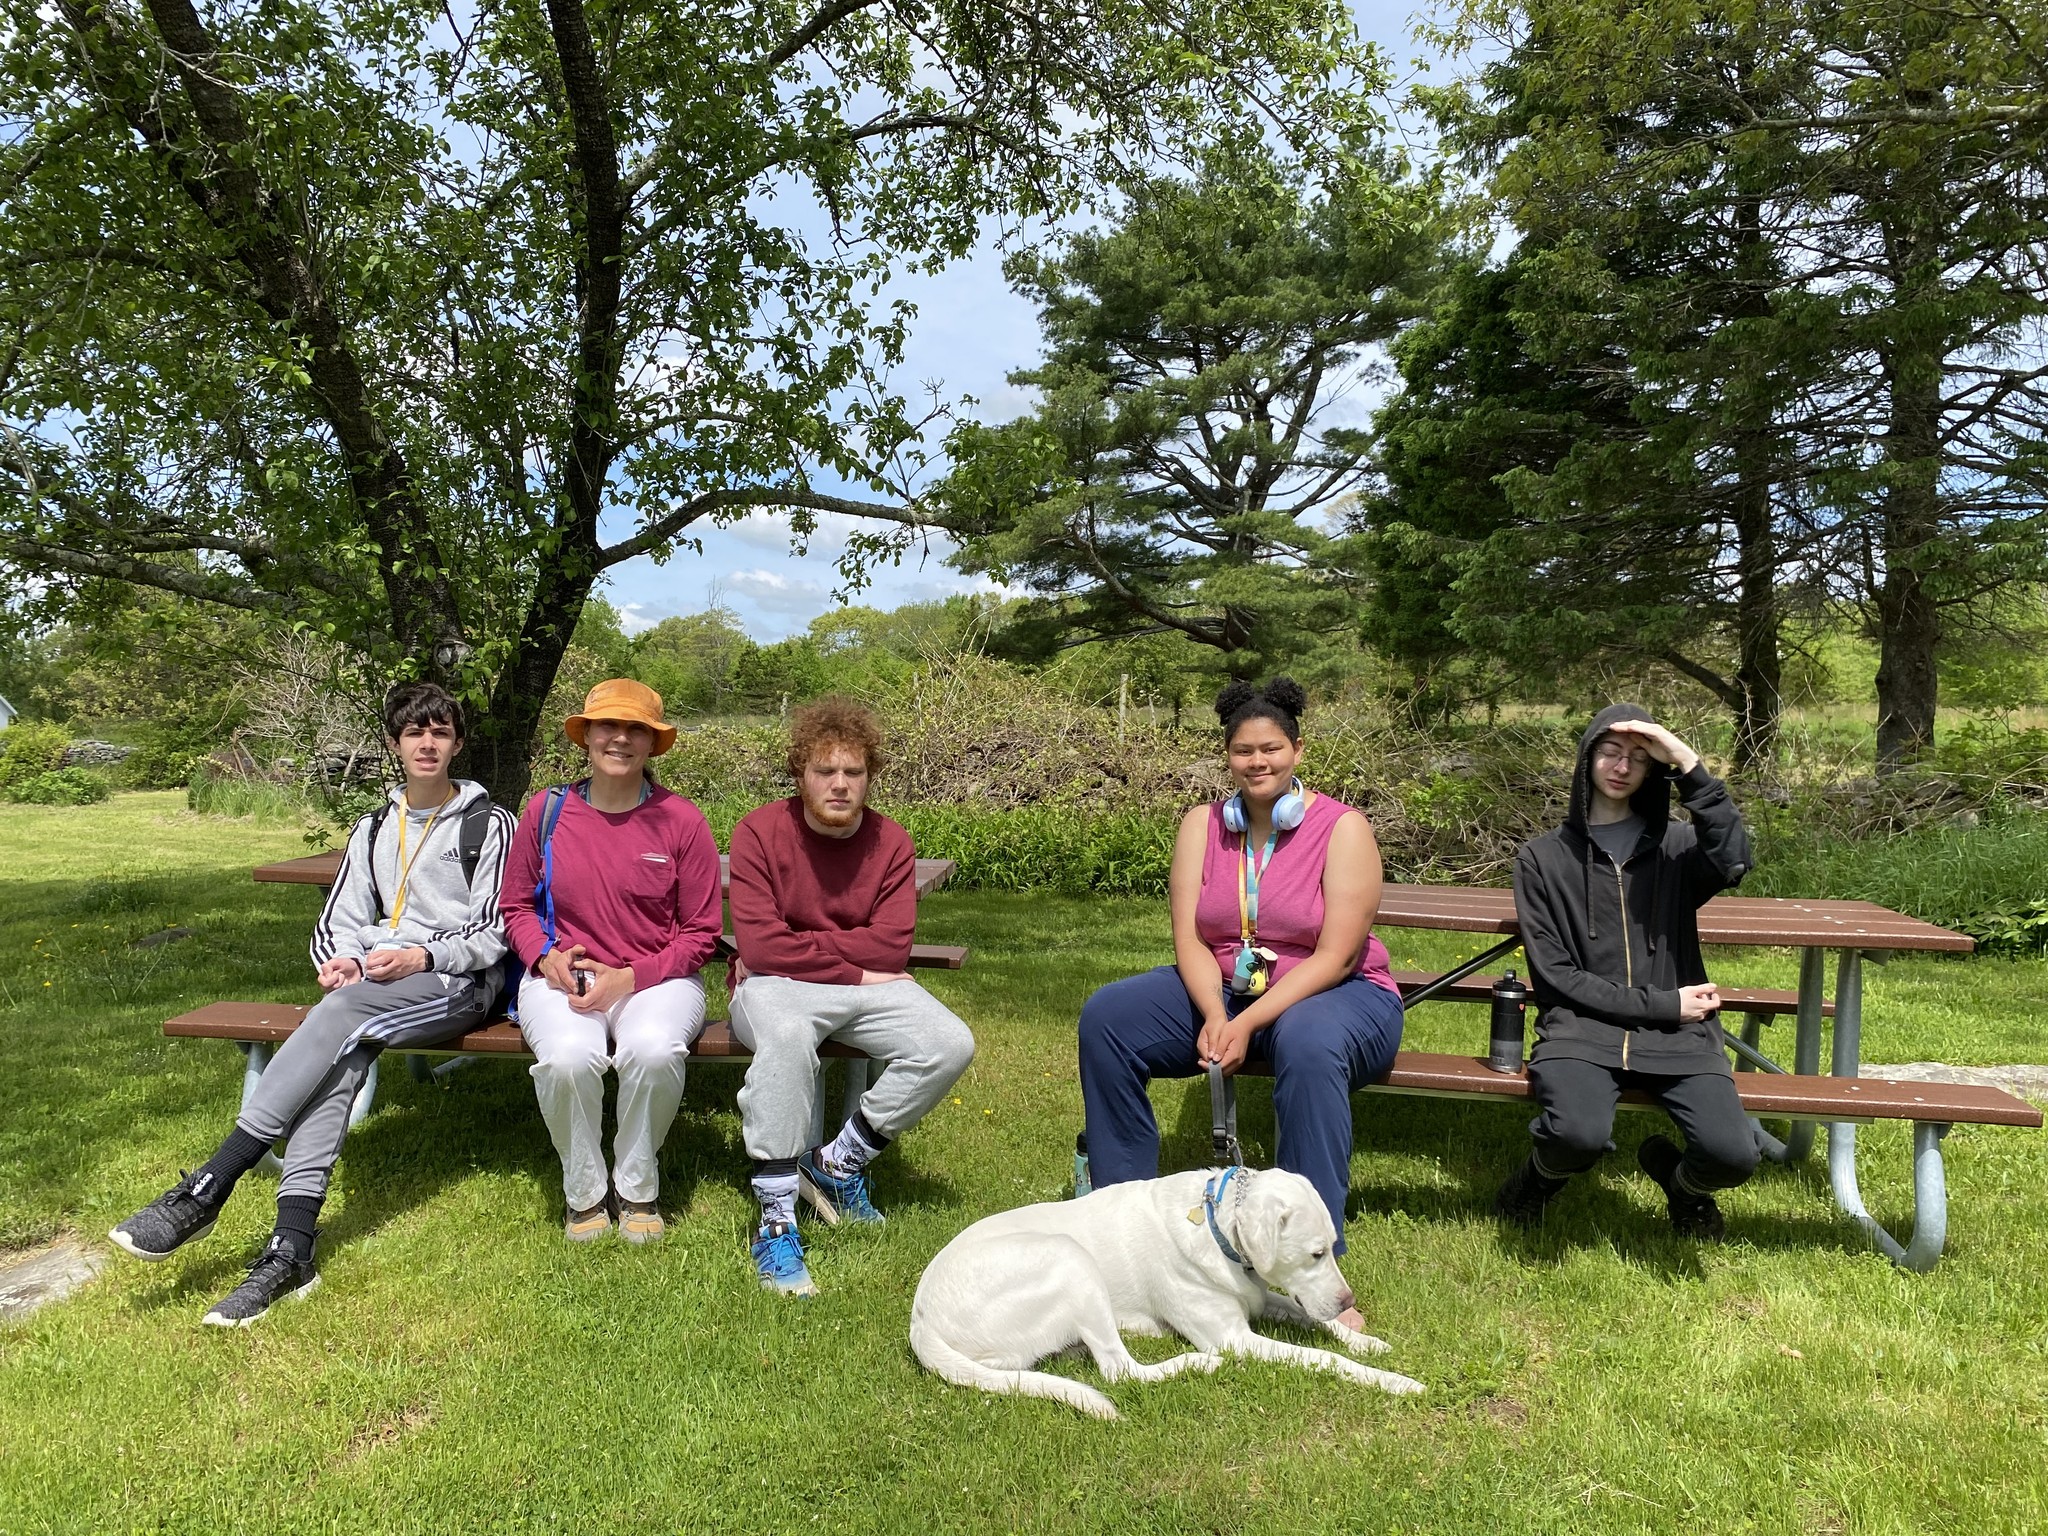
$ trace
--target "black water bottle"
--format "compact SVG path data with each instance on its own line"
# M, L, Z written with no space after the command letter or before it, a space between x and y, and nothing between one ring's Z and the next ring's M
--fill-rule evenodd
M1496 981L1491 990L1490 1048L1487 1066L1498 1072L1512 1074L1522 1071L1525 1045L1525 1010L1529 996L1528 987L1510 970Z

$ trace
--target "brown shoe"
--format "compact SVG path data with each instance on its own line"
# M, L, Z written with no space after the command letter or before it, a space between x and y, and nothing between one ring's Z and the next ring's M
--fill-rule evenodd
M601 1238L611 1230L612 1223L610 1213L605 1205L601 1205L584 1211L571 1210L566 1214L564 1229L566 1239L571 1242L589 1242Z
M653 1202L620 1201L619 1234L628 1243L643 1244L659 1241L665 1233L664 1221Z

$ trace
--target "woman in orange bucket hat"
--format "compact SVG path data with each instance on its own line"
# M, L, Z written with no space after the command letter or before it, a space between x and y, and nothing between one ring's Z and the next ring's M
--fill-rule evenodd
M583 1242L608 1233L615 1199L621 1236L642 1244L663 1235L658 1209L658 1153L682 1097L686 1054L705 1018L701 967L715 955L722 927L719 857L708 824L695 804L655 783L645 765L675 744L659 694L630 678L599 682L563 728L589 758L589 777L533 796L515 832L500 903L509 942L526 970L517 1001L520 1027L537 1060L531 1071L544 1119L563 1163L567 1238ZM618 1074L617 1126L608 1170L602 1144L603 1080L609 1066Z

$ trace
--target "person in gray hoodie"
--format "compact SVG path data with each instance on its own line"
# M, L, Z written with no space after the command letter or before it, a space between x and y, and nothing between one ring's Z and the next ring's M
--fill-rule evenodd
M383 712L387 745L404 770L404 783L352 829L334 886L314 930L310 952L324 996L279 1050L242 1106L233 1129L208 1161L109 1233L121 1250L152 1263L210 1232L237 1181L282 1139L285 1145L275 1230L240 1285L205 1315L210 1326L247 1326L285 1295L305 1295L319 1282L312 1258L318 1218L347 1129L351 1108L373 1061L383 1049L439 1045L485 1022L497 998L505 938L497 901L514 819L490 802L482 785L449 775L465 731L460 703L438 685L414 682L391 690Z
M1538 1014L1528 1077L1543 1112L1532 1125L1533 1151L1495 1199L1498 1216L1532 1226L1571 1176L1591 1168L1607 1150L1619 1094L1630 1088L1646 1092L1669 1114L1686 1139L1684 1149L1655 1134L1639 1148L1638 1163L1665 1192L1673 1227L1683 1235L1719 1239L1725 1227L1713 1193L1744 1183L1759 1163L1757 1143L1736 1091L1719 1022L1719 996L1704 967L1695 913L1710 897L1738 883L1753 863L1746 830L1725 785L1706 769L1695 752L1636 704L1616 704L1598 712L1581 737L1566 821L1518 850L1514 873L1515 901ZM1671 818L1674 787L1691 821Z

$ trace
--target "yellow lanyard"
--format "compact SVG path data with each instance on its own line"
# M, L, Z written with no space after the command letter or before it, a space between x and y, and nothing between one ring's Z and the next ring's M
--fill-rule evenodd
M409 805L402 809L398 833L398 851L399 873L390 926L394 932L398 929L408 892L410 869L426 846L439 815L455 797L456 791L451 787L449 794L429 817L423 829L421 843L409 859L406 854L407 829L410 811Z

